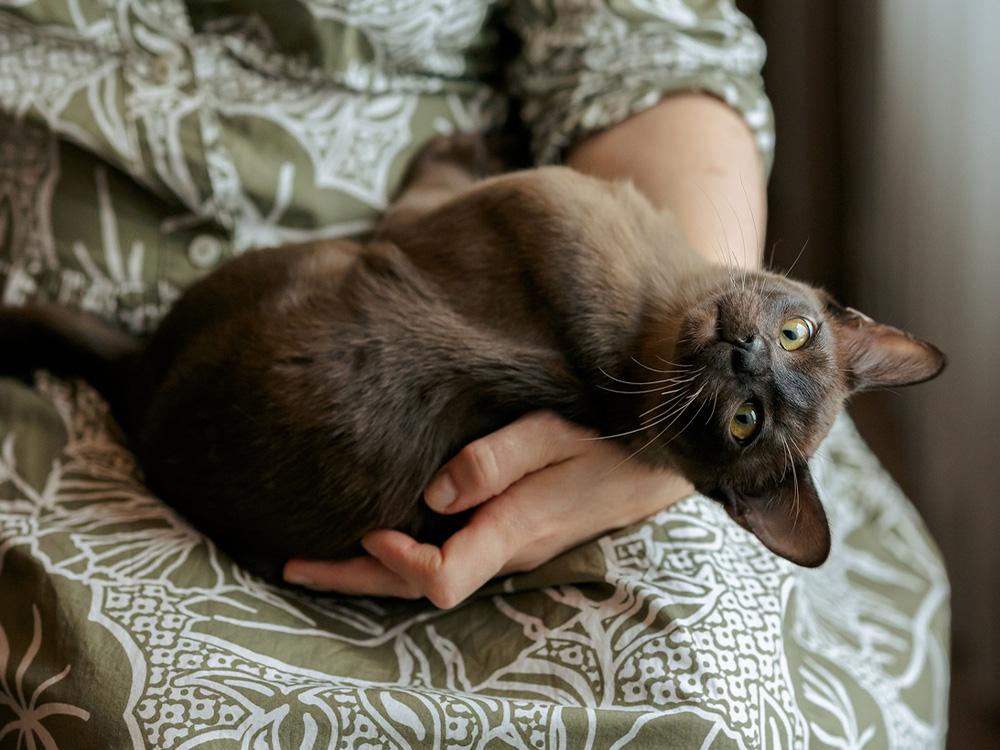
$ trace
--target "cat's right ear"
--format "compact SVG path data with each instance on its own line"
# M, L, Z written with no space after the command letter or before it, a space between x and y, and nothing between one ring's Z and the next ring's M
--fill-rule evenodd
M846 368L851 390L857 391L914 384L926 381L940 374L946 363L945 355L933 345L894 327L877 322L855 309L841 305L828 295L823 294L827 321L834 327L841 366Z

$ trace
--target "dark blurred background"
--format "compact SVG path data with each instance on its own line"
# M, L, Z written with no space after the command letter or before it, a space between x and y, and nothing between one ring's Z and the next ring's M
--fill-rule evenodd
M787 267L809 241L795 267L795 275L826 287L846 303L937 343L949 356L949 367L937 381L911 389L866 394L856 400L851 412L869 443L916 505L944 554L952 586L953 662L949 746L958 750L1000 747L1000 417L1000 0L742 0L738 6L752 18L769 47L765 81L776 113L777 153L769 188L770 210L767 252L775 245L774 266Z

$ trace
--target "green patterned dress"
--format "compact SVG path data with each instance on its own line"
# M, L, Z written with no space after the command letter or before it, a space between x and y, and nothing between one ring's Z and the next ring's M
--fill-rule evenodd
M423 603L313 596L265 585L241 570L145 490L98 397L86 386L39 375L35 388L0 379L0 748L483 748L930 748L943 746L948 675L948 584L937 552L917 515L844 419L839 422L814 462L834 531L830 562L817 570L803 570L773 556L710 501L696 495L654 517L575 549L532 573L498 581L456 611L440 612ZM0 293L5 304L48 298L88 309L139 332L154 326L185 286L247 247L365 234L389 202L412 155L434 134L491 128L503 120L510 96L517 100L537 162L558 162L572 142L652 105L670 91L711 91L744 115L768 161L773 143L770 110L760 82L764 44L727 0L0 0Z

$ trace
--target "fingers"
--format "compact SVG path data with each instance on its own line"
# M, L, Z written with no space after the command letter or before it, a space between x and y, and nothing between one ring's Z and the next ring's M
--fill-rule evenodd
M428 544L421 544L401 532L386 530L375 531L366 536L363 542L365 548L387 568L429 599L437 608L448 609L454 607L499 573L513 552L514 538L512 526L500 519L500 514L483 510L472 517L467 525L450 537L441 548Z
M419 598L424 595L406 580L371 556L363 556L341 561L318 561L293 559L286 563L283 574L284 580L289 583L303 586L311 590L356 595L387 596L411 599Z
M344 594L399 597L413 599L425 596L438 608L449 609L460 603L500 572L513 552L514 526L491 508L484 508L470 519L468 524L446 541L443 547L420 543L404 533L392 530L377 530L365 536L362 543L370 555L336 562L292 560L285 565L284 580L318 591L333 591Z
M533 412L499 430L469 444L441 469L425 491L425 499L429 507L440 513L456 513L467 509L498 495L528 474L578 455L588 447L584 439L595 434L566 420L551 412Z

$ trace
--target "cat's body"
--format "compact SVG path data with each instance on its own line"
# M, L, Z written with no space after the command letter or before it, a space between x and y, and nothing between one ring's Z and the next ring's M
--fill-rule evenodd
M615 437L639 460L678 468L774 550L804 564L819 564L829 548L828 530L805 463L853 387L914 381L934 375L943 363L934 349L837 307L807 286L765 273L737 278L686 248L668 215L655 209L629 184L612 185L559 167L515 173L477 183L440 148L419 164L409 190L388 216L373 243L329 242L247 252L189 289L145 347L117 336L105 326L50 307L0 311L0 372L24 372L34 365L88 377L107 394L152 488L240 560L271 575L290 557L337 558L357 553L360 536L377 527L400 528L427 538L439 538L450 526L425 508L420 495L437 468L464 445L533 409L549 409ZM762 335L760 321L795 314L818 322L814 355L782 363ZM718 444L719 425L730 423L724 412L751 400L772 417L752 443ZM886 378L884 361L865 365L855 333L864 327L865 340L884 334L901 347L891 367L907 370L902 377Z

